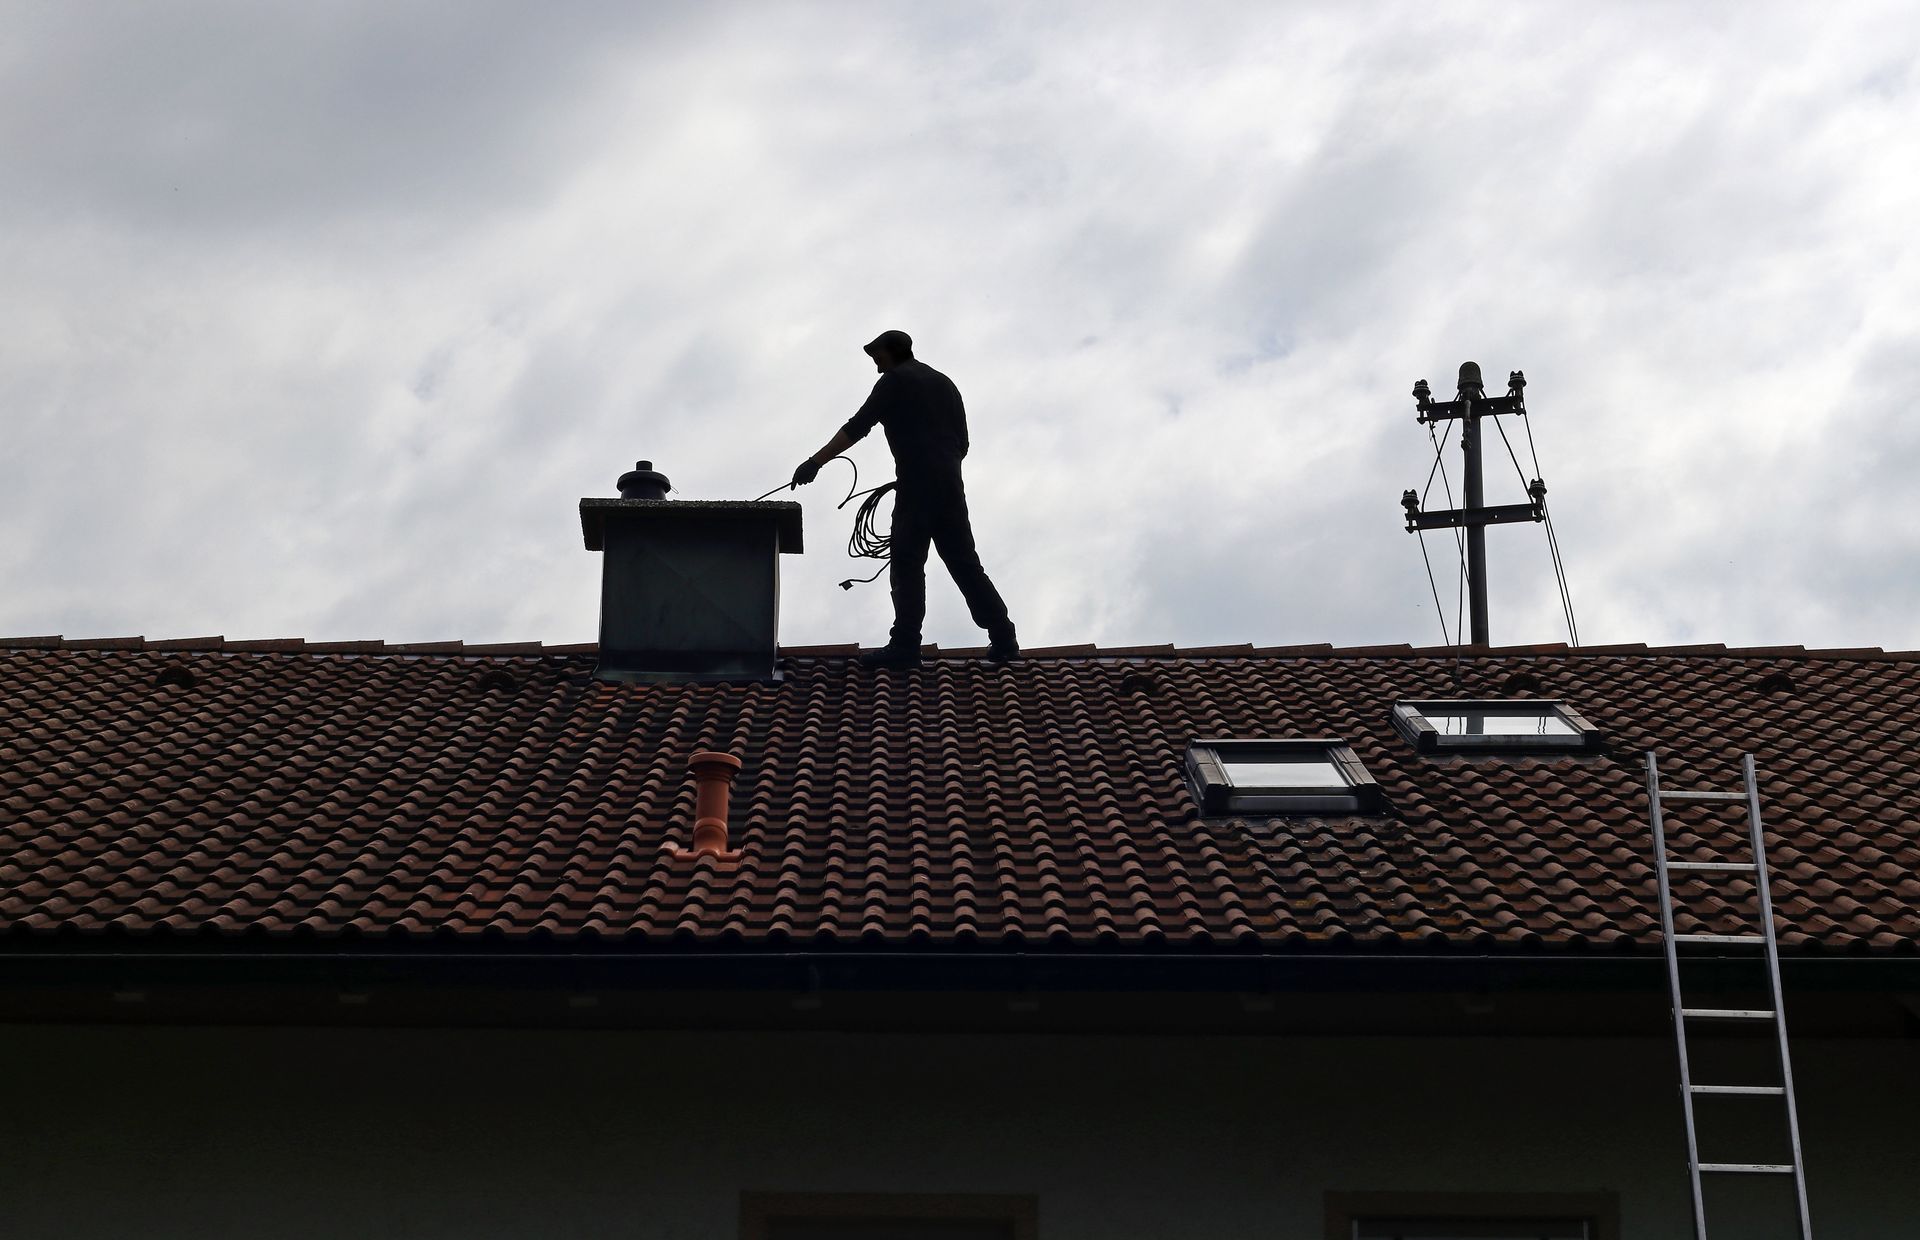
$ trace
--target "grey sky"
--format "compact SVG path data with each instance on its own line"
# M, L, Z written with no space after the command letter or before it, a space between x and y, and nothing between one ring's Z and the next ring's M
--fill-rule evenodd
M1449 395L1458 361L1477 358L1493 381L1522 367L1585 639L1920 647L1920 432L1906 411L1920 385L1920 23L1911 4L1142 4L20 3L0 3L0 428L0 633L573 641L593 638L598 559L581 548L574 503L650 456L689 498L752 497L787 476L863 398L873 376L857 346L885 327L905 327L967 393L976 447L967 467L982 549L1029 643L1438 641L1440 629L1397 496L1424 479L1431 455L1407 391L1422 376ZM784 564L788 641L879 641L888 617L883 584L842 594L845 467L833 465L804 499L810 553ZM1491 530L1496 641L1563 636L1539 530ZM929 640L978 641L936 568ZM878 436L857 450L865 480L890 476ZM1491 499L1521 498L1502 457Z

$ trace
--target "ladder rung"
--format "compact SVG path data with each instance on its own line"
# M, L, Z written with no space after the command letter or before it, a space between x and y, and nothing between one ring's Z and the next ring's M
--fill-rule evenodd
M1750 862L1717 862L1669 862L1667 868L1671 871L1702 872L1739 872L1750 873L1757 872L1757 864Z
M1772 1020L1777 1016L1774 1010L1681 1008L1682 1017L1697 1019L1753 1020Z
M1784 1087L1772 1086L1696 1085L1689 1087L1694 1094L1740 1096L1784 1096Z
M1743 802L1747 800L1747 794L1743 792L1738 793L1706 791L1669 791L1664 790L1659 793L1660 800L1727 802Z
M1726 1163L1700 1163L1697 1168L1703 1172L1782 1174L1792 1174L1796 1168L1791 1164L1748 1164Z
M1675 942L1737 944L1761 944L1766 941L1764 936L1760 935L1683 934L1674 934Z

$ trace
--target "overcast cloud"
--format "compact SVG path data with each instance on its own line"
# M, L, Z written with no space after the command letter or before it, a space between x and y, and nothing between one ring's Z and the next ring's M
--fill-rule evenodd
M750 498L785 478L862 400L873 376L857 346L897 325L967 393L976 446L967 468L981 547L1029 643L1438 642L1441 630L1398 495L1425 479L1432 453L1407 391L1422 376L1447 396L1459 361L1523 370L1584 639L1920 647L1920 430L1910 409L1920 392L1920 21L1912 4L1185 4L77 3L0 3L0 632L26 634L591 641L599 559L582 549L575 504L649 456L688 498ZM883 583L845 594L843 465L802 494L809 553L785 561L783 636L791 642L879 641L889 614ZM1539 529L1491 529L1494 639L1521 643L1565 636ZM979 641L936 567L929 640ZM1490 461L1490 501L1524 498L1504 454ZM867 480L891 476L879 435L856 450ZM1432 539L1437 571L1452 573L1452 543Z

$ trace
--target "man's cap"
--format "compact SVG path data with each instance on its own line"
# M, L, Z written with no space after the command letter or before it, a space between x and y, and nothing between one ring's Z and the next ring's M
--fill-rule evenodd
M888 329L862 348L870 356L876 356L877 350L884 349L897 357L911 356L913 343L911 337L903 331Z

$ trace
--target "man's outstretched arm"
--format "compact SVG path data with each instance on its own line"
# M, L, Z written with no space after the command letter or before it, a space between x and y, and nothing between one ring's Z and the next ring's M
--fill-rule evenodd
M790 489L813 482L826 462L843 453L854 444L865 438L881 421L884 410L898 400L899 389L894 374L883 374L867 400L823 448L796 469Z
M801 464L794 473L790 489L810 483L816 479L820 470L826 462L844 453L856 440L843 428L835 434L831 440L816 453Z

